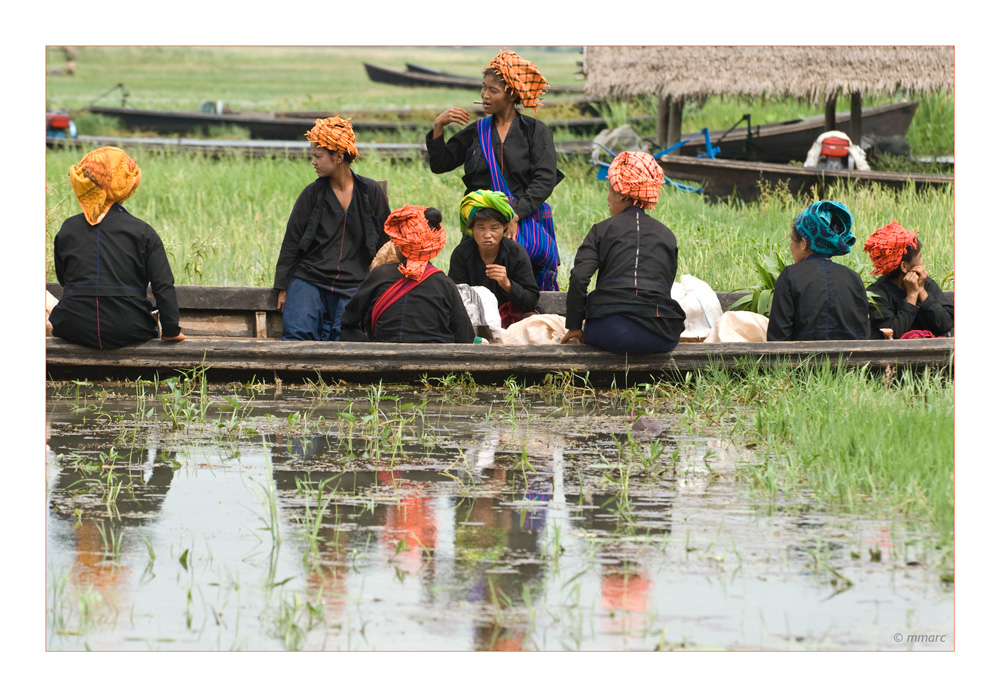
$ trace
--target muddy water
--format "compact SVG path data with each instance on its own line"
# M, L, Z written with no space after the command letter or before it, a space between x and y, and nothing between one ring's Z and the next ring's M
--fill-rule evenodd
M527 393L366 393L245 392L217 389L203 399L214 405L202 413L194 403L64 389L48 394L47 642L51 649L559 650L776 649L952 650L953 587L942 580L933 535L922 526L824 507L806 491L794 500L771 501L752 495L738 470L759 457L714 434L701 433L668 410L652 415L662 434L629 440L630 409L600 395L551 402Z

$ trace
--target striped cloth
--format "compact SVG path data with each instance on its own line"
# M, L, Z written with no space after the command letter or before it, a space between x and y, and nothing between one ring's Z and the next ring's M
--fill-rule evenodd
M406 259L406 264L399 264L399 270L408 278L415 280L420 279L430 261L442 250L446 242L446 233L443 225L435 229L431 228L424 213L428 207L409 205L393 211L385 221L384 230L395 245Z
M536 114L541 103L540 96L548 89L548 84L535 65L512 51L504 49L483 70L493 70L500 74L506 84L520 99L523 105L534 109Z
M506 195L498 191L491 191L483 189L471 192L464 197L460 204L460 218L461 232L471 236L472 232L468 225L469 220L479 209L488 208L498 211L508 223L514 216L514 212Z
M626 151L616 155L609 168L608 177L611 188L618 193L637 202L639 206L645 209L652 209L657 203L665 177L663 170L650 153Z

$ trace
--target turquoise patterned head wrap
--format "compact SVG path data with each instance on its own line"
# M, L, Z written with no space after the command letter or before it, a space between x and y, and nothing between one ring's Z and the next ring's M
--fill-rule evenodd
M807 241L809 245L815 252L832 256L846 255L856 240L851 233L853 218L846 206L837 202L823 200L812 204L795 218L794 227L798 234Z
M477 190L465 195L460 204L460 215L461 231L466 234L472 234L468 226L469 219L481 208L490 208L498 211L508 222L514 217L514 212L506 195L501 192L485 190Z

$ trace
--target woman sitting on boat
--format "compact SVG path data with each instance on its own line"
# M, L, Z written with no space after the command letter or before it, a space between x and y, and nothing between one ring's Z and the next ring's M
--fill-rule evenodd
M880 228L865 241L864 250L872 260L875 272L881 276L867 288L874 294L874 306L868 310L873 334L877 337L886 329L891 330L891 336L899 339L918 338L952 335L954 325L954 305L944 294L936 282L929 278L922 259L920 242L916 236L916 231L908 231L894 220Z
M662 169L649 153L625 151L616 156L609 167L608 209L611 217L593 226L578 249L570 276L570 285L566 300L566 333L560 343L576 343L580 341L619 353L640 354L671 351L676 347L684 328L685 312L671 296L677 265L677 243L672 231L646 212L655 206L665 179ZM595 271L598 275L596 289L588 295L587 288Z
M812 204L795 218L791 232L790 251L793 263L783 269L775 283L767 334L767 341L853 340L869 338L867 299L864 285L859 275L852 269L832 261L830 257L848 254L856 239L851 232L853 221L851 213L842 203L824 200Z
M183 340L173 277L161 239L151 226L130 214L121 204L135 192L141 182L141 169L125 152L115 147L104 147L88 153L69 173L72 187L83 212L66 220L54 239L54 262L56 275L63 288L63 295L50 314L52 334L77 344L99 349L113 349L149 340L158 336L164 340ZM149 285L156 300L160 331L147 295Z
M409 205L391 212L385 223L385 231L396 248L399 264L386 264L373 268L348 303L342 317L344 340L413 343L473 343L477 338L456 285L446 274L429 263L444 247L447 238L438 209Z
M385 193L373 180L357 175L351 168L352 161L358 156L353 129L349 121L335 116L316 120L313 128L304 135L311 143L311 162L318 178L305 188L295 203L288 222L276 265L273 288L278 289L277 309L283 313L282 340L337 341L341 335L340 318L346 304L368 272L368 267L380 246L387 241L382 228L390 211Z
M527 251L517 242L504 236L504 230L515 214L503 192L478 190L465 196L460 205L461 229L465 236L452 253L448 275L455 283L486 287L496 296L503 328L535 312L539 294Z
M527 250L538 287L542 290L559 290L556 278L559 259L551 209L546 200L563 176L556 166L556 154L551 131L538 119L524 117L516 109L521 105L538 110L539 98L547 88L547 82L534 65L513 52L504 50L485 67L481 93L484 118L470 124L470 114L465 108L452 106L438 116L426 138L431 172L444 174L463 164L466 194L479 190L500 191L507 196L515 212L505 231L507 237L517 240ZM443 136L444 125L453 124L469 124L446 142Z

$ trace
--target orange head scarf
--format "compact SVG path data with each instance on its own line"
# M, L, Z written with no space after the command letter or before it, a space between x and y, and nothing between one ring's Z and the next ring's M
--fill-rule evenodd
M520 99L522 104L538 112L539 98L548 88L548 83L534 64L522 58L515 53L506 49L500 52L483 70L493 70L500 74L506 84Z
M431 228L424 214L428 207L408 205L402 208L394 210L388 217L384 225L384 231L406 259L406 263L398 266L402 274L408 278L415 280L419 279L430 261L444 248L446 241L446 233L442 224L437 230Z
M114 147L103 147L88 153L78 164L71 167L69 173L72 187L88 223L93 226L101 222L114 203L119 203L129 198L138 187L141 180L141 171L137 164L121 149Z
M875 272L881 275L891 274L899 268L906 250L917 246L916 230L911 232L899 225L896 220L892 220L889 224L877 229L866 241L863 248L872 260Z
M354 158L358 157L358 151L356 147L354 131L349 119L341 119L338 115L324 119L317 119L312 129L305 134L308 141L313 142L327 149L347 153Z
M626 151L617 155L613 160L608 171L608 178L612 189L623 196L638 202L641 208L652 209L657 203L665 177L663 170L650 153Z

